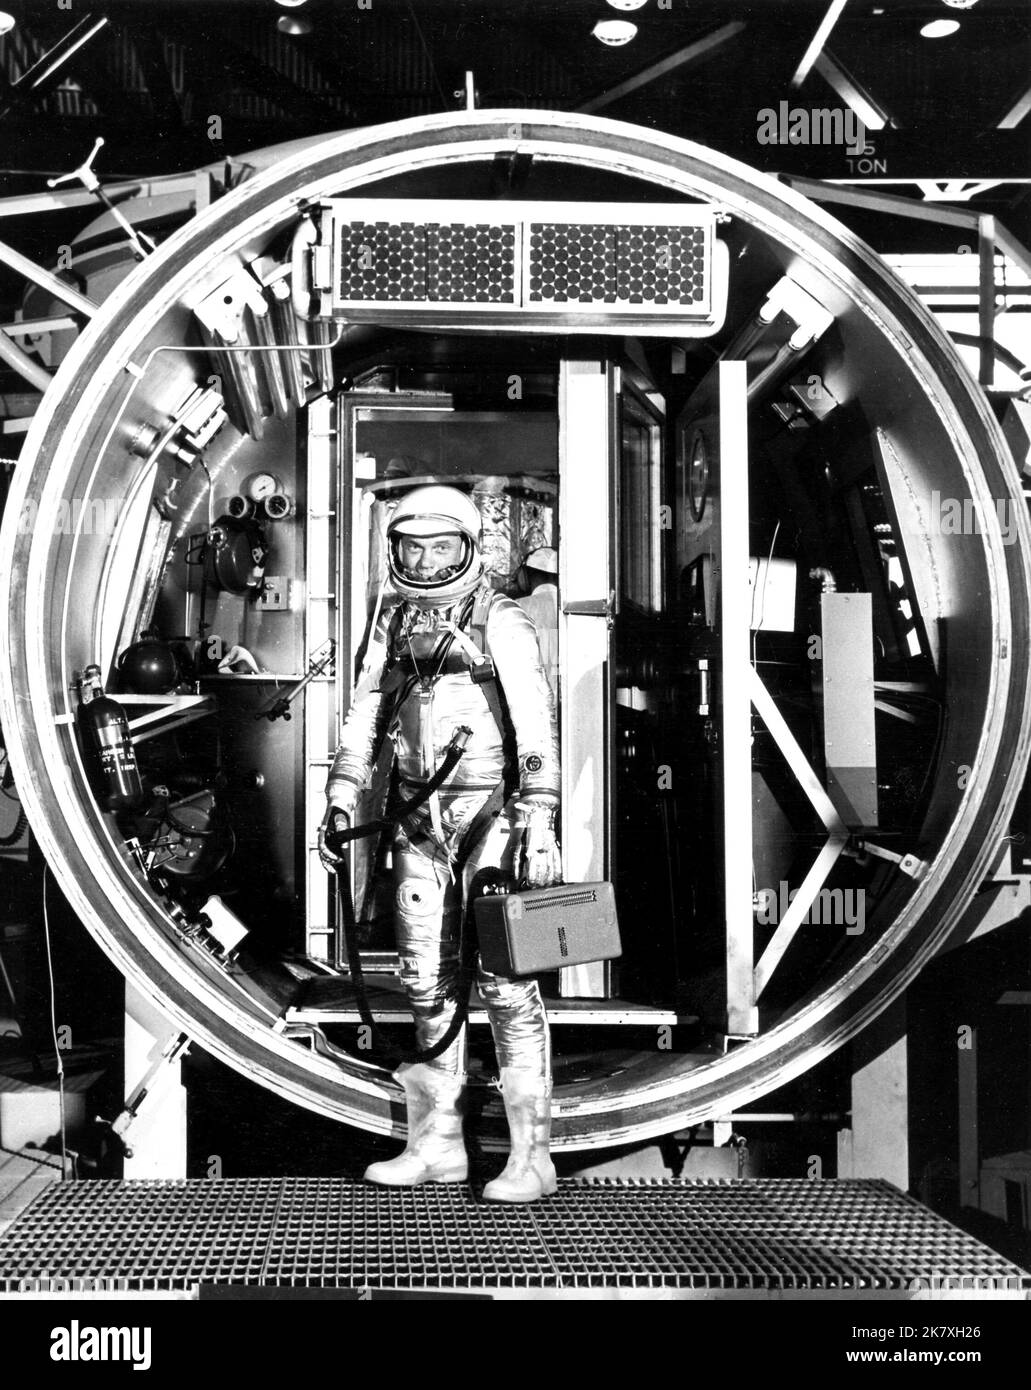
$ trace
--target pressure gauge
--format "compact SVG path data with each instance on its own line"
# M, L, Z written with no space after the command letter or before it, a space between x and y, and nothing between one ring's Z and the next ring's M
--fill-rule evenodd
M261 502L275 494L282 492L282 484L276 476L268 472L256 472L244 479L241 489L244 495L256 503Z

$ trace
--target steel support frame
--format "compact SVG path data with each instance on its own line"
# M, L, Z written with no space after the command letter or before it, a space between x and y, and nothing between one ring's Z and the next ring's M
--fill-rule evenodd
M5 243L0 242L0 262L7 265L23 278L47 290L57 299L88 318L96 314L99 306L55 275Z
M827 832L827 838L754 969L754 989L756 999L761 995L849 839L849 831L754 667L748 664L748 691L751 700Z
M840 17L848 0L832 0L791 79L791 87L796 88L802 84L821 55L832 30Z
M838 203L864 211L873 211L962 228L977 234L979 267L978 302L980 350L979 383L989 389L994 385L995 343L995 252L1010 260L1031 279L1031 251L1026 247L991 215L945 206L934 200L919 201L892 194L871 192L835 183L790 177L786 181L799 193L818 202Z
M897 127L897 123L845 70L826 48L815 60L814 67L854 113L868 130L880 130L886 126Z

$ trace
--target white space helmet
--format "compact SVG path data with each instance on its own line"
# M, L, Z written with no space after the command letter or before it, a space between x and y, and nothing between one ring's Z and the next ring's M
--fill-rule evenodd
M395 589L403 598L435 605L456 600L470 593L481 581L484 567L480 547L482 520L478 509L470 497L454 488L436 484L414 489L401 499L387 526L387 538L390 575ZM456 564L441 570L428 579L420 579L402 567L400 552L401 536L422 537L457 533L463 540L462 552Z

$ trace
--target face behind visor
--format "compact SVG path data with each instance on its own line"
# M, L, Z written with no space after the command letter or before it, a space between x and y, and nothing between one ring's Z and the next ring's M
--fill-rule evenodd
M467 536L452 532L436 535L418 536L404 532L394 535L392 543L397 553L396 567L409 583L439 584L449 582L462 574L468 566L472 545Z
M474 502L458 489L435 485L417 489L402 498L387 528L388 557L391 580L399 595L422 606L436 606L452 602L469 594L482 581L483 562L480 550L481 518ZM432 570L418 562L410 568L405 563L402 544L405 538L427 541L445 536L459 537L462 549L457 560Z

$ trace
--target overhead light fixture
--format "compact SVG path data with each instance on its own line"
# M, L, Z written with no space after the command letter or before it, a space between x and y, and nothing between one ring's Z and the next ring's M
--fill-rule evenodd
M633 11L642 8L647 2L647 0L607 0L607 3L614 8L626 12Z
M293 36L305 36L311 34L313 27L312 21L303 17L281 16L277 21L277 29L282 33Z
M306 3L306 0L276 0L277 4L285 8L296 8Z
M974 5L978 3L978 0L943 0L944 3L951 8L965 10L973 8Z
M14 16L6 11L0 11L0 35L6 34L12 31L16 26L16 20Z
M960 21L949 19L931 20L919 30L921 36L927 38L940 38L950 36L960 29Z
M599 40L609 46L621 46L630 42L635 36L637 32L637 26L629 21L621 20L599 20L594 27L591 33Z

